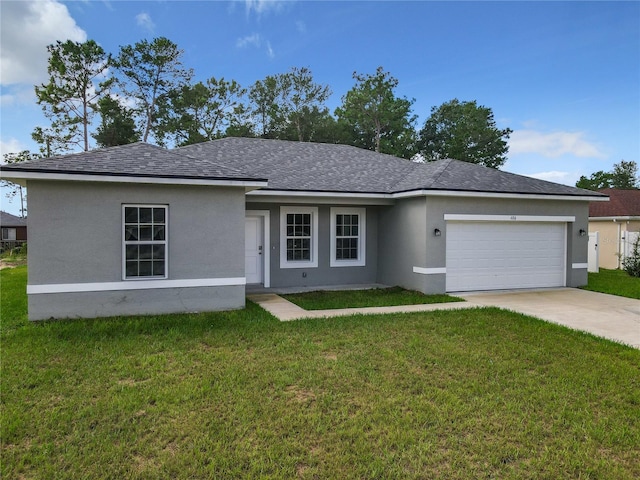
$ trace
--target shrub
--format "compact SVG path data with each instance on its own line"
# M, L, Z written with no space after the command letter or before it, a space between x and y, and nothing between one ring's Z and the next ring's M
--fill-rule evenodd
M631 276L636 277L640 277L640 235L639 235L633 245L632 251L630 255L625 258L622 263L623 269Z

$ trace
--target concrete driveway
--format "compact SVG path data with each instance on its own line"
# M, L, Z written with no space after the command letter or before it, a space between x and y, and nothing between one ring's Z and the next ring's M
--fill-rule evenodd
M640 300L633 299L570 288L528 291L490 292L477 292L466 294L456 294L471 303L498 307L529 315L572 328L584 331L638 348L640 348Z

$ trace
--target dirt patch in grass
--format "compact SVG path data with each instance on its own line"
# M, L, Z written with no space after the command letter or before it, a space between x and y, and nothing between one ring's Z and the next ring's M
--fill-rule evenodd
M291 395L294 400L300 403L308 403L316 400L316 396L315 393L309 390L303 389L296 385L292 385L285 388L286 392Z
M27 264L27 261L25 257L21 259L12 260L8 259L0 259L0 270L7 268L13 268L25 265Z

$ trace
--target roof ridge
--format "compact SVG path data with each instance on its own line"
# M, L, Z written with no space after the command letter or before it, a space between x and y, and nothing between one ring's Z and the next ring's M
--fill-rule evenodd
M238 138L236 137L226 137L222 139L216 139L196 144L187 145L179 147L175 147L172 149L164 149L168 152L175 155L186 158L201 162L206 162L219 168L227 169L233 172L240 174L246 175L250 175L250 173L246 171L230 165L217 162L205 156L195 155L189 153L181 152L177 151L191 146L201 145L203 143L212 143L218 140L223 140L226 138Z
M396 187L400 184L407 181L410 176L414 173L416 169L427 167L430 163L432 165L437 162L443 162L442 165L438 165L436 169L436 173L437 177L432 179L430 185L426 184L420 188L426 189L431 187L435 182L443 173L449 163L451 159L441 159L443 160L430 161L419 163L411 160L407 160L411 165L410 170L397 181L389 187L389 193L393 193L397 192ZM410 190L416 190L415 188Z
M435 185L439 179L444 173L447 168L451 163L452 159L448 158L441 160L444 162L443 163L438 172L436 177L432 178L431 185L430 184L431 187Z

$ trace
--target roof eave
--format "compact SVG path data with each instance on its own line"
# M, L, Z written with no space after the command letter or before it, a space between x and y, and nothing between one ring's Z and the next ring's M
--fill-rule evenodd
M320 191L308 190L278 189L261 189L250 193L251 196L256 196L267 197L271 196L310 197L343 197L382 199L395 199L425 196L444 196L481 198L509 198L555 200L572 201L608 201L609 197L598 195L576 195L545 193L539 193L523 192L519 193L509 192L491 192L459 190L417 189L390 193L380 192L364 192L332 191L324 190Z
M429 196L447 196L460 197L483 198L511 198L528 199L551 200L574 201L585 201L589 202L596 201L609 201L608 197L599 194L593 195L558 193L534 192L518 192L496 191L482 191L460 190L452 189L448 190L444 189L425 189L420 191L422 195ZM399 197L406 192L399 192L394 195Z
M589 221L611 221L615 222L622 221L640 221L640 215L616 215L612 216L589 216Z
M267 179L244 177L223 177L169 176L159 176L139 174L97 173L42 170L35 171L23 169L8 169L2 168L2 178L21 183L25 180L46 180L92 182L131 183L191 185L232 186L251 188L262 188L268 185Z

